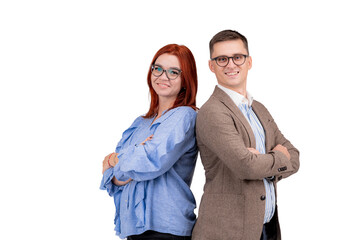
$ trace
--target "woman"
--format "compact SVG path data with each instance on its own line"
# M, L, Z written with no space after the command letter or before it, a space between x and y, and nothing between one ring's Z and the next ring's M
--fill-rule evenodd
M138 117L124 133L114 152L106 156L103 162L103 177L100 189L106 189L111 197L112 195L116 206L115 227L118 236L131 240L142 239L191 239L191 233L196 217L194 213L195 199L191 192L190 187L197 156L197 150L194 131L196 115L196 106L197 78L195 61L191 52L187 47L171 44L162 48L155 54L148 73L147 80L151 96L150 108L146 115Z

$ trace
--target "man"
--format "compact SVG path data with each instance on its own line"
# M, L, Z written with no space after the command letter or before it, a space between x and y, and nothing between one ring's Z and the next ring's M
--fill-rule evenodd
M298 171L299 167L299 152L282 134L267 109L259 102L255 101L246 89L248 71L252 66L252 59L249 55L247 39L237 31L225 30L215 35L210 42L210 56L209 65L210 69L216 76L218 83L212 95L199 111L197 116L196 129L197 141L206 176L206 181L200 206L198 219L194 227L192 240L232 240L281 239L277 213L276 198L276 182Z

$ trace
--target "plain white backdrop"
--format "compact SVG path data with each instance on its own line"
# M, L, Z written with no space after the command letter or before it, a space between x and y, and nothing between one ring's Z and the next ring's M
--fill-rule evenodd
M103 157L113 151L124 130L129 127L134 119L148 110L149 98L146 77L151 59L159 48L170 43L185 44L193 53L197 63L199 83L197 102L199 107L209 98L216 84L215 77L208 68L209 51L208 42L214 34L225 29L237 30L248 38L253 65L248 77L248 89L256 99L264 103L285 135L300 151L301 168L298 173L278 183L278 204L283 240L310 239L357 239L360 211L359 202L359 113L359 24L360 20L356 1L209 1L93 1L89 0L37 1L4 1L0 3L0 182L1 186L0 209L0 239L118 239L113 231L114 203L107 193L99 190ZM199 205L204 181L204 171L199 157L192 188Z

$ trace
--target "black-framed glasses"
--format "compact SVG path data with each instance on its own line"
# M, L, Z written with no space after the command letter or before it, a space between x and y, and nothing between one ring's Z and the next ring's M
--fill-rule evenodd
M162 66L154 64L151 68L152 74L157 77L159 77L165 72L166 75L169 80L174 80L181 74L181 70L177 68L170 68L166 70L165 69L164 70Z
M241 54L236 54L232 57L224 56L220 56L210 59L216 61L216 64L221 67L226 67L228 65L229 61L229 59L232 59L233 63L238 66L240 66L244 64L246 60L247 57L249 57L249 55Z

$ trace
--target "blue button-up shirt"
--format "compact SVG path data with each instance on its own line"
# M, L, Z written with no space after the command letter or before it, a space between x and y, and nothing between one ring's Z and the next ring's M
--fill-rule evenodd
M106 189L111 197L113 195L116 208L115 223L115 232L122 238L132 235L137 235L149 230L183 236L190 236L196 217L193 210L196 206L195 199L190 189L191 182L197 157L197 151L194 128L195 127L196 111L189 107L179 107L166 112L152 124L154 118L146 119L139 116L130 127L124 133L116 148L119 160L118 164L104 172L101 184L101 189ZM115 186L111 181L114 175L118 180L124 181L130 178L134 180L123 186ZM153 135L152 139L140 145L149 135Z

